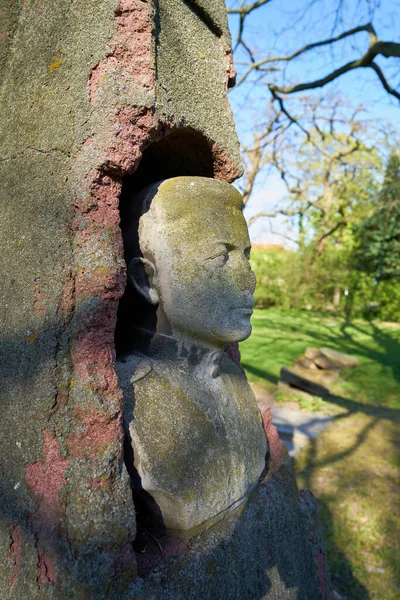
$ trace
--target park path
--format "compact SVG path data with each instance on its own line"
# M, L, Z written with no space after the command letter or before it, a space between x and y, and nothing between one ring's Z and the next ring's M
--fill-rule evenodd
M260 408L266 404L271 408L273 424L277 427L280 437L285 444L291 456L296 455L298 451L306 445L308 441L316 438L333 421L333 417L323 412L319 411L308 412L300 409L298 403L294 402L277 403L272 394L257 386L252 386L257 401Z

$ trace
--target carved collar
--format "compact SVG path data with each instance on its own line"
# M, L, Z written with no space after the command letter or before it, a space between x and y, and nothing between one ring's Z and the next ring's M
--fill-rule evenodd
M205 346L198 344L192 344L164 334L155 334L149 331L139 328L135 330L135 351L139 352L149 358L162 359L168 362L173 362L179 366L189 370L195 370L214 379L218 377L221 373L221 366L222 360L225 356L225 352L222 350L211 349Z

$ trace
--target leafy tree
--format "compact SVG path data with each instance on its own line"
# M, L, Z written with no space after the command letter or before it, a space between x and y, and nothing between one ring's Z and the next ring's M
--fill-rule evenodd
M355 264L356 268L369 274L378 282L389 279L400 277L400 158L398 153L392 152L387 167L381 192L378 201L378 205L371 217L367 219L358 227L356 234L358 241Z
M291 223L291 230L299 229L296 242L301 249L312 243L314 250L314 258L322 254L328 241L342 242L357 223L371 213L372 202L376 197L381 170L386 138L377 124L360 117L363 111L361 107L348 116L345 104L341 98L328 98L323 101L308 99L306 120L307 126L307 136L299 136L295 130L270 127L275 121L272 114L266 116L267 124L256 129L252 146L244 150L244 157L247 169L242 188L245 206L249 207L252 191L265 166L279 175L286 188L286 196L280 199L276 210L256 212L248 220L249 227L257 219L263 217L272 221L277 215L284 215ZM268 185L262 189L267 198Z

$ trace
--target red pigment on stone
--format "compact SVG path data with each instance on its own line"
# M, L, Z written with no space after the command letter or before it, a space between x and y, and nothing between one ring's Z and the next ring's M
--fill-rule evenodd
M155 118L149 109L139 109L134 108L121 111L114 126L115 132L111 146L104 150L106 158L103 166L96 171L92 170L87 176L90 201L85 198L83 206L78 204L75 223L76 233L76 251L78 255L81 249L97 240L104 239L106 256L114 256L113 264L96 264L95 260L91 269L78 271L75 280L76 303L93 296L99 300L98 306L79 318L78 334L73 344L73 360L77 376L95 389L102 395L111 393L119 395L119 403L123 397L118 391L118 385L115 369L114 339L118 302L124 291L126 278L126 267L123 258L123 245L121 232L119 226L119 199L121 188L120 176L132 171L138 164L144 149L151 139L160 134ZM104 173L108 171L116 173L115 177Z
M225 42L223 42L223 48L226 65L225 74L225 93L227 93L228 89L232 88L235 84L236 80L236 70L234 64L233 56L231 46Z
M169 130L169 126L165 125L162 133L160 123L151 110L147 108L141 108L131 107L123 109L119 112L117 122L112 126L115 133L111 146L107 148L106 153L107 158L104 163L105 170L115 172L120 175L125 175L133 172L139 163L144 149L152 142L166 135Z
M120 0L116 13L116 32L111 43L112 51L93 68L88 82L90 102L94 104L100 88L107 84L108 78L112 72L118 70L118 77L127 79L143 88L154 89L153 42L153 9L150 3L146 3L141 0Z
M48 583L54 585L56 580L55 565L55 561L53 557L48 555L42 550L38 550L38 561L37 565L38 569L38 583Z
M59 443L46 428L43 432L43 439L42 450L43 462L36 462L27 466L25 473L26 480L39 502L39 507L30 520L37 544L38 560L38 582L47 582L54 585L56 577L55 572L54 546L57 536L58 518L61 508L59 497L59 491L66 483L64 474L69 461L60 455Z
M272 415L270 407L264 404L260 409L263 425L269 444L270 462L269 471L272 472L278 469L286 460L288 452L284 443L280 438L276 427L272 423Z
M98 147L105 158L98 167L87 173L83 186L88 190L77 209L75 224L78 256L81 248L95 240L104 239L104 233L109 234L104 243L107 254L115 257L115 267L94 265L93 271L77 272L75 281L76 303L93 296L100 300L99 306L86 317L80 318L78 335L73 348L73 361L78 376L101 394L118 394L118 384L115 371L114 336L118 303L123 293L126 279L122 237L119 227L119 198L121 190L121 177L133 171L140 161L145 146L149 144L159 124L150 108L129 107L119 111L107 137L112 140L109 147ZM116 13L116 31L111 43L111 52L93 68L88 83L90 101L94 103L103 86L107 86L107 78L116 76L132 85L132 81L142 88L155 90L153 27L154 23L154 10L151 3L140 0L120 0ZM97 144L96 139L91 138L86 144ZM120 393L117 399L119 405L122 399Z
M98 452L104 450L108 445L117 441L122 442L122 422L120 414L111 418L105 414L95 410L85 409L80 409L77 415L78 422L82 424L83 430L75 432L67 441L67 445L70 455L74 457L80 456L87 450L91 455L96 456Z
M224 346L224 351L228 355L229 359L237 365L242 371L244 374L244 370L241 364L241 357L238 343L232 343Z
M68 464L68 459L61 457L58 442L46 428L43 432L43 441L42 448L43 462L37 462L27 465L26 470L26 480L33 492L40 500L43 507L52 511L61 509L59 501L59 490L66 483L64 475L65 470Z
M21 529L17 524L11 529L10 536L11 542L9 548L9 557L12 564L11 575L11 583L10 590L17 583L18 579L19 567L21 560L22 538L22 534Z
M109 392L117 393L118 387L118 382L114 367L115 362L114 349L110 347L112 342L111 335L113 335L115 324L115 320L116 306L103 306L93 313L93 325L98 321L99 327L82 331L80 338L75 342L73 352L75 371L79 378L90 383L90 387L96 390L101 394Z
M215 179L230 182L232 182L243 174L243 170L240 166L240 164L237 168L229 155L226 151L220 149L217 143L213 143L211 147L211 151L213 156L214 168L214 175Z

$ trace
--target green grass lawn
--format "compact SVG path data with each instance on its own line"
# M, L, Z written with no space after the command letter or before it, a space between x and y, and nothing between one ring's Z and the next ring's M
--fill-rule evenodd
M253 332L250 338L240 345L242 363L245 368L249 380L272 391L276 389L281 367L292 365L308 346L327 347L359 357L360 368L347 370L333 389L334 393L346 397L353 402L396 409L400 409L400 325L369 323L355 320L349 325L342 319L303 311L295 312L256 309L252 318Z
M296 458L295 465L299 486L311 489L319 500L320 517L334 588L348 600L397 600L400 596L399 542L400 538L400 431L400 326L382 323L369 323L356 320L350 324L330 315L320 315L307 312L288 312L271 310L255 310L253 318L253 335L240 346L242 360L249 380L275 394L278 400L283 398L276 390L281 366L290 366L304 351L307 346L325 346L359 357L359 368L344 371L327 401L318 400L317 408L336 414L336 419L324 433L302 450Z

